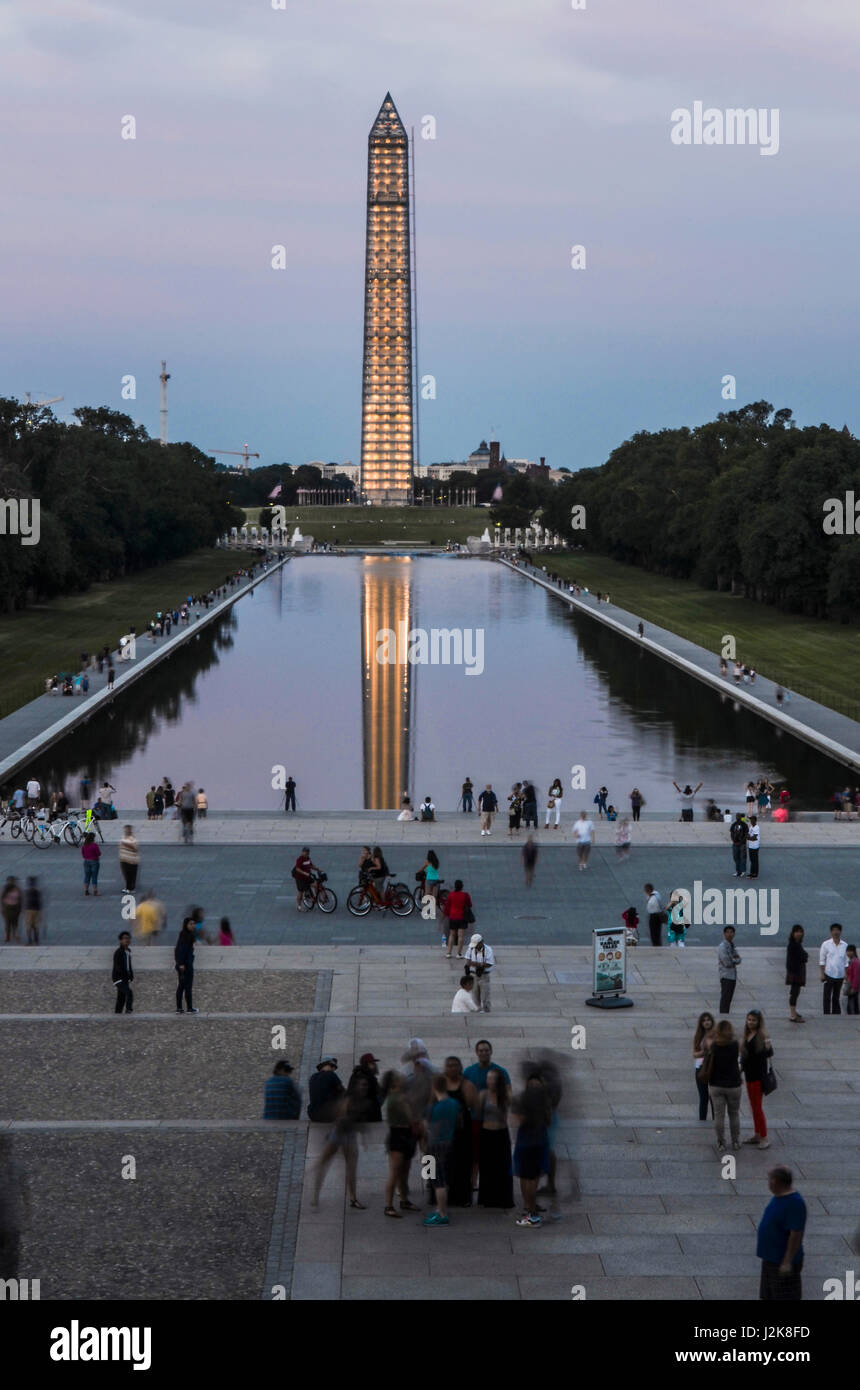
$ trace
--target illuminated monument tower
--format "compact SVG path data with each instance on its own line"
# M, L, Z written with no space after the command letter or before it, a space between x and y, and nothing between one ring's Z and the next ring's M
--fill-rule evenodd
M369 135L366 251L361 464L361 487L374 504L409 504L412 499L413 437L412 368L412 335L409 200L409 138L390 95L386 95Z

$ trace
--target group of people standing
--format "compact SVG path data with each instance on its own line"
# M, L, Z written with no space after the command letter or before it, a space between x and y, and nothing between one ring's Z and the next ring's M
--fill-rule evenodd
M147 811L147 819L163 819L165 811L173 810L173 819L181 819L184 825L186 820L192 825L195 818L205 819L208 811L208 798L203 786L195 793L193 782L184 782L177 793L169 777L164 777L158 786L153 784L145 795Z
M527 1063L524 1069L524 1085L515 1096L509 1071L492 1060L492 1044L484 1038L476 1044L477 1061L464 1069L460 1057L447 1056L440 1071L433 1067L423 1040L414 1037L402 1059L403 1069L391 1069L379 1078L379 1059L369 1052L361 1057L345 1087L337 1074L337 1058L323 1057L309 1083L308 1118L329 1126L325 1144L314 1171L311 1205L317 1208L326 1173L338 1153L344 1157L349 1207L365 1211L357 1192L358 1140L374 1124L385 1123L388 1169L382 1213L393 1220L422 1209L410 1199L410 1167L419 1153L422 1179L426 1182L429 1211L423 1220L426 1227L450 1224L449 1208L470 1208L475 1198L480 1206L510 1210L515 1206L513 1179L518 1177L523 1209L517 1225L540 1226L545 1208L538 1203L538 1183L546 1176L551 1216L557 1216L553 1138L562 1091L557 1069L549 1058ZM301 1095L291 1076L292 1065L281 1060L266 1085L265 1119L288 1119L300 1116Z

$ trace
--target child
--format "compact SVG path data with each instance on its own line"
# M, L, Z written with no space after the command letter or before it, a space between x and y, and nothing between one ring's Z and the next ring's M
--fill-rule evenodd
M847 990L847 1013L857 1015L860 1011L860 963L855 945L849 944L846 949L846 964L845 975Z
M621 915L625 923L626 933L626 944L628 947L633 946L638 946L638 932L639 918L635 907L630 905Z
M235 946L235 940L230 923L228 918L222 917L220 920L217 944L224 946Z

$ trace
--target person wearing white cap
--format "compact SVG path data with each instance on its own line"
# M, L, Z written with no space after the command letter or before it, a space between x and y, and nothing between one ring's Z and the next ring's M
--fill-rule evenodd
M484 943L482 936L476 932L471 938L466 955L466 970L473 969L475 973L475 998L478 1008L490 1013L490 976L495 964L495 956L492 948Z

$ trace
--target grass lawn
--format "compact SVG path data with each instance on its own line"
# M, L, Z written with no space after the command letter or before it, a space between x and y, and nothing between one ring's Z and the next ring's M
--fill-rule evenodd
M242 564L242 554L204 548L178 560L123 579L95 585L87 591L44 602L21 611L0 616L0 667L3 671L0 718L44 692L44 679L61 671L78 671L81 651L96 652L108 643L114 651L120 637L132 625L140 635L157 610L176 606L182 597L209 589Z
M698 587L690 581L670 579L587 552L551 556L546 567L599 592L607 592L613 603L714 652L719 657L724 635L731 634L735 639L738 658L772 679L854 719L860 719L857 672L860 668L860 629L786 614L746 599Z
M485 508L449 507L402 507L319 506L321 507L286 507L286 522L290 533L297 524L304 534L313 536L314 540L347 545L380 544L384 541L407 543L422 541L442 546L449 540L464 542L469 535L480 535L489 524L489 510ZM261 508L244 508L250 526L257 523Z

